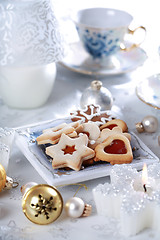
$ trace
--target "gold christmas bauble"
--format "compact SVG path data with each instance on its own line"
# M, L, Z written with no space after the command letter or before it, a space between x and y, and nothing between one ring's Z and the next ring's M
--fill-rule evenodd
M46 184L40 184L30 188L24 195L22 201L22 205L23 211L27 218L34 223L43 225L48 224L56 220L60 215L62 211L63 207L63 200L61 195L57 189L56 188Z
M4 189L6 182L6 172L3 166L0 164L0 192Z

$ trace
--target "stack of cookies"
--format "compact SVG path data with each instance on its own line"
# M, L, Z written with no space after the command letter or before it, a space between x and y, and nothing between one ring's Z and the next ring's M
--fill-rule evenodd
M49 129L45 129L41 135L37 137L37 144L52 144L45 149L46 154L52 158L52 165L54 169L61 168L67 168L72 169L78 171L84 166L92 165L98 162L107 162L111 164L117 164L128 163L132 162L133 158L132 150L130 144L131 136L128 132L128 128L126 124L123 120L117 119L112 118L108 112L101 112L99 106L90 105L84 110L78 110L71 114L71 118L72 122L68 124L64 123L58 126Z

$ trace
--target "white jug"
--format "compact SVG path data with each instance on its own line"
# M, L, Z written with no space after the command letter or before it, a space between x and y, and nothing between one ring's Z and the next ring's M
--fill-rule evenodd
M59 29L58 23L53 10L53 7L50 0L6 0L4 1L0 1L0 95L5 103L11 107L22 108L34 108L40 106L46 102L51 93L56 74L56 67L55 63L63 58L63 41Z

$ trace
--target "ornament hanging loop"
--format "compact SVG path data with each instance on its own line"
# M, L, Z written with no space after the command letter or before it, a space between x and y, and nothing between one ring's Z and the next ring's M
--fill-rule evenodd
M78 183L74 183L76 184L68 184L56 186L59 187L68 186L72 185L79 186L76 192L72 198L68 199L68 201L66 202L64 207L67 215L72 218L86 217L90 216L90 215L92 211L92 206L88 204L85 204L83 200L81 198L77 197L76 196L79 190L83 187L86 189L84 190L88 190L87 186L84 184Z
M78 186L79 186L77 190L73 196L74 198L76 196L79 190L83 187L86 189L84 190L88 190L88 187L84 184L78 183L74 183L76 184L67 184L55 186L57 187L55 188L67 186L73 186L71 185Z
M84 184L76 184L79 185L79 186L76 192L73 196L74 198L76 196L79 190L83 187L86 189L84 190L88 190L88 187ZM74 185L76 185L75 183Z

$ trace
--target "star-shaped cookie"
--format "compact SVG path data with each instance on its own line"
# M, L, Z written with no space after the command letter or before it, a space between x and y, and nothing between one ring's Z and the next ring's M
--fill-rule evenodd
M52 165L53 168L55 169L59 168L68 167L74 170L79 171L81 167L83 161L84 161L93 157L94 157L95 153L93 150L88 147L87 146L88 142L88 138L86 134L82 135L77 138L71 138L66 135L63 133L61 136L61 137L58 144L46 148L46 154L53 158Z
M64 133L70 136L71 137L76 137L77 135L77 134L76 130L81 131L82 129L82 127L79 122L76 122L72 123L68 123L70 124L63 123L59 125L52 128L43 130L43 133L39 136L38 136L36 140L37 140L38 145L50 143L51 144L56 144L59 140L61 136L62 133Z

